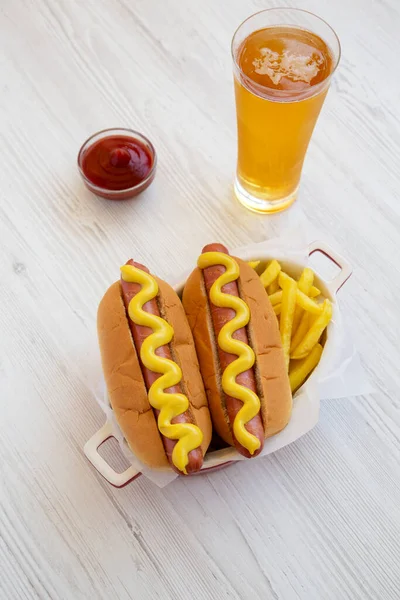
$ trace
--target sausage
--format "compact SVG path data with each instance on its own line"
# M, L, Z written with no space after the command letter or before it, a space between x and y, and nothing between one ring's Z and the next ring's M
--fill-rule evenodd
M224 265L215 265L202 270L208 298L212 322L216 339L223 326L234 318L236 313L233 309L215 306L211 301L209 296L212 285L225 271ZM233 436L235 446L240 453L247 457L255 456L260 453L263 447L265 435L261 414L259 413L245 425L247 431L259 439L260 443L260 448L251 455L248 450L241 445ZM225 394L225 402L232 433L233 431L233 423L236 416L243 404L242 401ZM256 380L253 367L251 369L239 374L236 379L237 383L248 388L257 394ZM217 344L218 355L222 373L229 364L233 362L238 356L225 352ZM229 255L227 248L221 244L209 244L203 248L202 253L211 252L221 252ZM222 291L228 294L239 297L238 283L234 281L223 286ZM233 338L249 344L247 333L245 328L241 328L233 333Z
M152 333L152 329L144 326L137 325L129 318L128 311L128 307L131 300L141 289L141 284L126 282L121 276L121 282L122 296L128 316L128 321L140 363L141 368L147 391L149 390L151 386L161 375L154 372L145 367L140 358L140 350L144 340ZM203 454L200 447L191 451L188 455L189 461L186 468L188 474L199 470L203 463ZM160 433L165 451L172 468L178 472L172 461L172 453L177 441L166 437ZM160 312L157 303L156 297L143 305L143 310L153 315L160 316ZM171 423L194 423L188 410L172 419ZM173 361L169 345L164 345L156 349L156 355ZM134 266L148 273L150 272L146 267L129 259L126 264ZM183 393L179 384L166 389L165 391L169 393ZM153 408L156 419L158 419L159 411Z

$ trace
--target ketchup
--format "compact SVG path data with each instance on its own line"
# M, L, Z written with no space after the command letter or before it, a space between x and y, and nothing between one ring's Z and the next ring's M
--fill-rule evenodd
M126 190L138 185L147 178L153 166L154 158L151 152L142 142L137 139L123 135L110 135L95 142L84 151L81 161L81 168L86 178L96 186L105 190Z

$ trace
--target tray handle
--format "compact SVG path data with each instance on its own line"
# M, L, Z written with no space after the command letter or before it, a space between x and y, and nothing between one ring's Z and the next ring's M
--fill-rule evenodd
M349 278L352 273L352 268L345 258L332 249L330 246L321 241L314 241L309 245L308 252L309 256L317 252L322 254L339 267L340 271L330 282L334 289L336 294L339 290Z
M98 430L86 443L84 446L84 453L88 459L95 468L109 483L115 487L120 488L126 485L142 474L132 466L131 466L123 472L119 473L114 470L98 452L98 448L106 441L112 437L116 439L113 433L111 421L106 421L103 427Z

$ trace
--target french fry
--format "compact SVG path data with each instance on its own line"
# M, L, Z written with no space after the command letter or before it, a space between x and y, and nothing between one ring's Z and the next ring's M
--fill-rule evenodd
M304 268L300 277L298 281L298 290L299 290L308 296L314 280L314 273L309 267ZM295 313L293 321L293 332L297 332L296 331L299 325L302 314L302 309L300 306L296 306Z
M294 312L295 312L296 302L297 282L290 278L284 281L282 295L280 326L280 331L282 343L287 369L289 371L289 360L292 328Z
M296 297L296 301L299 306L305 310L314 314L319 315L322 311L322 305L318 304L297 288ZM279 283L283 289L286 282L295 281L284 272L279 272Z
M316 318L311 327L300 343L296 346L291 355L293 359L302 359L308 355L319 340L324 330L328 324L332 316L332 304L327 298L322 305L323 308L321 314Z
M292 336L290 352L291 352L291 355L299 343L300 343L307 333L310 327L310 315L308 312L304 311L301 318L300 323L296 331Z
M321 315L323 308L323 304L319 304L298 290L296 297L297 304L307 311L315 315Z
M308 356L300 360L290 361L289 378L292 392L295 392L304 382L307 377L313 370L319 362L323 349L322 344L317 343L308 355Z
M249 261L248 263L250 267L251 267L255 270L257 268L261 261L260 260L256 260L254 261Z
M279 287L278 278L277 278L267 287L267 291L268 295L271 295L278 291L279 291Z
M317 315L321 314L322 310L322 304L318 304L306 296L298 290L296 292L296 304L302 309L313 314ZM282 302L283 292L281 289L280 291L276 292L269 297L272 305L275 306Z
M264 287L267 288L278 276L281 271L281 267L277 260L272 260L266 268L264 272L259 276Z
M317 287L313 286L312 285L308 295L312 298L318 297L321 293L321 292Z
M274 311L277 316L281 314L282 306L282 304L280 303L273 306Z
M281 303L282 301L282 299L283 291L281 290L270 295L269 298L270 300L272 305L274 306Z
M311 288L313 284L314 278L314 274L312 270L307 267L303 269L303 270L298 282L298 289L304 293L308 295Z
M296 301L299 306L305 310L312 313L317 315L321 314L322 310L322 304L318 304L313 300L309 298L306 294L297 289L296 296ZM285 284L290 281L294 282L294 279L289 276L285 273L281 271L279 274L279 285L283 288Z

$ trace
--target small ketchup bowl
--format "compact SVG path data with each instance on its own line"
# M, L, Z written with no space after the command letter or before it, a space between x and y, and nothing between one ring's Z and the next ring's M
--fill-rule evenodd
M113 128L99 131L87 139L81 147L78 154L78 168L86 187L95 194L109 200L125 200L136 196L147 188L153 180L156 172L157 158L155 148L148 138L134 130L122 128Z

